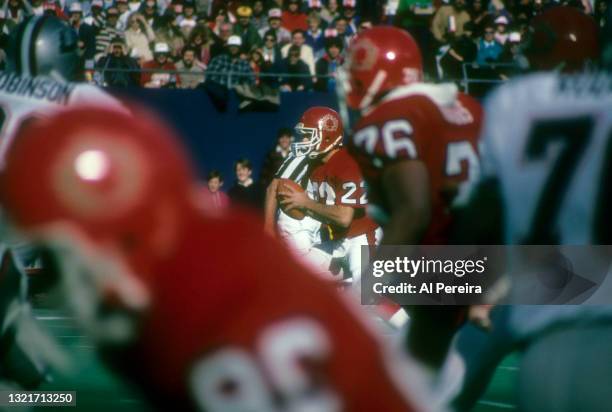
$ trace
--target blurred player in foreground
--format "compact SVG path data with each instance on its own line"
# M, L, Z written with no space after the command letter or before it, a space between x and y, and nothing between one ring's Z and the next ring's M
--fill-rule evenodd
M110 365L139 384L156 408L163 410L250 411L400 411L427 408L416 398L425 394L403 366L403 360L385 349L364 325L355 305L345 301L331 286L315 277L294 261L288 251L263 233L256 218L232 213L216 219L204 216L194 200L194 181L189 164L171 132L150 115L133 110L134 118L116 111L85 107L66 111L27 127L7 152L6 167L0 178L0 198L14 227L25 236L46 246L56 261L69 305ZM237 250L235 244L237 236L250 247Z
M6 71L0 71L0 167L3 167L5 154L20 129L68 105L93 104L120 107L118 101L97 87L85 84L70 83L77 77L79 59L77 33L64 20L50 16L30 16L12 31L8 43L8 63ZM41 272L40 257L36 249L18 239L2 250L2 266L0 278L0 348L0 378L9 378L30 389L46 377L50 357L41 356L55 351L43 343L43 339L35 327L26 298L27 282L24 273L24 265L31 272ZM33 348L35 340L41 342L40 351ZM36 186L35 180L23 183ZM38 279L46 275L40 274Z
M533 19L524 48L525 57L533 71L547 71L524 76L500 87L487 100L485 125L482 137L482 176L459 227L474 235L474 242L537 245L610 245L612 241L611 211L612 203L612 88L612 25L604 30L603 71L590 71L599 55L598 31L594 20L576 9L568 7L555 7ZM462 390L453 406L459 410L470 410L485 389L499 362L511 351L524 351L520 366L518 392L519 409L523 411L570 411L595 412L609 409L612 405L610 386L612 379L612 291L604 285L597 290L611 302L609 306L577 305L500 306L491 311L491 331L485 332L468 325L458 335L456 347L464 358L467 370ZM521 290L522 285L515 282L511 289ZM599 259L595 251L589 259Z
M405 31L391 27L375 27L357 36L348 49L347 60L339 76L339 100L345 118L349 119L351 111L356 111L359 119L353 127L349 148L360 166L368 188L369 212L384 229L382 245L447 244L452 216L451 208L464 201L468 184L477 178L478 168L477 143L481 120L481 107L475 100L458 92L454 84L424 84L421 54L415 40ZM442 365L453 335L460 324L464 307L421 306L409 308L411 320L407 343L408 351L435 373Z
M344 132L342 121L338 113L328 107L314 107L307 110L302 116L296 128L299 140L291 146L295 156L310 158L314 165L310 178L311 191L314 197L310 198L305 193L296 191L287 186L281 194L283 198L281 204L288 209L298 208L322 223L328 232L312 249L310 253L322 257L323 267L327 269L332 258L337 258L344 269L344 277L351 282L358 282L361 275L361 246L375 246L382 236L382 230L365 213L367 202L363 179L356 163L346 149L342 147Z

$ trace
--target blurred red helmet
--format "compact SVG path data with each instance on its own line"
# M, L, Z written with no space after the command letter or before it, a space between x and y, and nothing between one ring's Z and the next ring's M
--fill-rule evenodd
M368 107L378 99L383 94L399 86L406 85L423 80L423 71L421 54L417 44L410 34L398 28L387 26L377 26L362 33L354 39L348 49L340 86L343 87L347 105L351 108L362 110Z
M295 128L298 138L298 142L292 144L292 151L295 156L302 156L307 155L314 157L324 154L341 145L343 136L343 126L339 114L331 108L321 106L317 106L309 109L304 113Z
M11 221L20 232L47 243L74 236L79 247L110 247L123 258L132 273L145 277L157 260L169 253L192 193L192 173L188 162L172 133L152 116L139 112L137 117L114 110L90 107L82 107L64 111L25 127L15 139L6 154L5 167L0 178L0 199Z
M536 70L553 70L559 68L566 72L581 70L587 61L597 59L599 55L598 28L593 18L572 7L559 6L549 9L532 19L527 38L524 52L529 61L530 67Z

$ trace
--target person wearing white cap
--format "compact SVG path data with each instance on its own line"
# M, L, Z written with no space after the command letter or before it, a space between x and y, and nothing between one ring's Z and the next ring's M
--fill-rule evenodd
M268 26L263 28L259 30L259 34L262 39L264 38L266 33L270 30L275 34L277 42L281 46L286 44L291 41L291 32L290 32L282 26L282 13L281 9L277 8L273 8L268 11Z
M238 84L254 84L254 78L253 72L249 63L240 57L240 50L243 42L239 36L231 35L226 44L227 53L222 54L213 58L208 67L206 73L207 82L211 82L225 87L230 88Z
M96 47L95 32L97 31L91 26L83 21L83 9L80 2L72 2L69 7L69 19L70 25L74 28L78 35L79 40L78 43L80 49L85 60L89 60L94 58Z
M176 73L177 67L169 60L170 48L167 43L159 42L154 44L154 59L146 62L142 65L143 71L141 78L141 84L143 87L150 88L175 87L180 85L180 78ZM174 73L168 72L170 71L174 71ZM159 69L159 72L154 71Z
M495 38L500 44L504 45L508 39L509 33L507 32L507 28L509 21L507 17L502 15L496 18L494 22L495 22L496 28Z

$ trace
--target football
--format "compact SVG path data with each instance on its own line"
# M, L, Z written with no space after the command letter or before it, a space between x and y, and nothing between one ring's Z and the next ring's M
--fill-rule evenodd
M286 210L284 206L280 203L283 197L280 193L284 192L286 187L291 187L297 191L304 192L304 189L297 183L289 179L281 178L277 187L277 199L279 207L288 215L293 218L298 220L302 220L305 216L305 212L299 209L294 208L290 210Z

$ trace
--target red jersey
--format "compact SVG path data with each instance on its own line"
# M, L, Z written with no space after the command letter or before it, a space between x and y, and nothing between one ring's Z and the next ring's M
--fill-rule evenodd
M352 223L348 228L343 228L336 225L329 225L334 240L353 237L372 232L379 226L365 213L368 202L366 195L365 184L357 163L345 148L341 148L325 163L321 164L314 169L310 177L315 200L326 205L339 205L353 207L355 211Z
M364 325L356 312L329 283L319 279L295 261L281 244L263 234L255 219L233 215L214 220L194 222L174 256L159 267L154 285L152 309L143 322L138 341L129 349L105 354L138 382L160 410L204 410L211 412L231 410L284 411L288 410L397 411L416 410L405 394L397 385L390 368L395 362ZM397 383L410 384L405 375ZM237 248L236 233L244 243Z
M467 182L477 178L479 165L477 143L481 126L482 108L476 100L466 95L456 93L456 89L448 85L429 85L419 84L394 91L378 106L359 121L350 143L351 152L359 164L368 186L368 192L374 216L381 216L381 222L389 211L381 179L386 166L396 161L409 160L419 160L425 163L429 176L432 211L431 223L422 241L423 244L446 244L451 221L450 208L454 201L462 200L462 196L467 196Z

